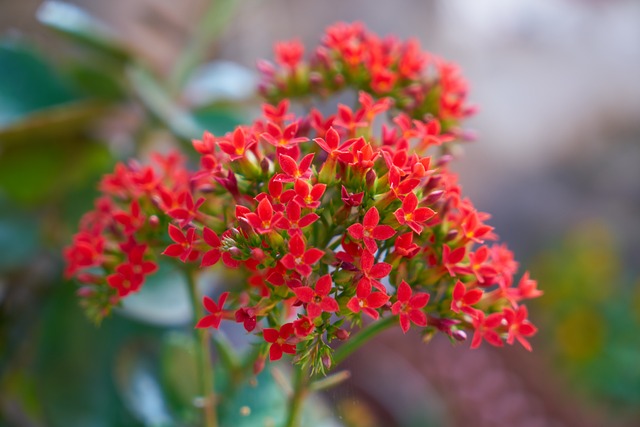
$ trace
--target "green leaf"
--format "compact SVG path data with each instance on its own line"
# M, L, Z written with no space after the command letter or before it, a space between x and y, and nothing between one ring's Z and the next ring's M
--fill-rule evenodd
M5 40L0 43L0 129L15 122L32 113L54 106L69 103L78 99L78 95L43 58L38 52L24 44ZM0 141L4 140L0 133Z
M200 411L194 407L194 399L199 393L195 349L196 343L192 336L176 332L172 332L167 335L163 341L160 364L161 368L161 380L164 390L173 413L181 420L185 422L192 422L198 419Z
M153 362L157 356L153 348L153 343L146 343L137 338L128 342L120 351L115 362L115 378L118 391L129 411L147 426L171 426L176 425L173 421L157 376L157 368Z
M222 400L218 409L220 420L220 427L247 427L271 425L276 426L282 425L286 418L288 399L284 392L274 379L269 366L256 377L255 383L245 383L234 392L229 394L225 393L220 396ZM320 427L334 427L340 425L331 414L327 407L318 395L310 395L305 402L302 414L301 425ZM216 375L223 375L226 373L217 371Z
M63 35L75 41L107 56L117 61L128 61L132 56L130 51L112 30L103 23L76 5L59 1L45 1L37 11L37 18L42 24Z
M30 262L38 249L39 241L39 223L35 215L23 211L0 196L0 243L0 272L7 271L19 266L23 266Z
M208 107L210 108L200 109L193 112L192 115L198 127L198 134L195 136L199 137L204 131L208 131L216 135L220 135L231 131L236 127L246 122L241 118L240 114L236 113L231 109L222 107Z
M0 191L12 199L25 204L32 204L39 203L45 200L56 200L63 194L75 188L82 186L87 180L95 181L96 175L107 170L112 162L111 155L104 145L90 141L82 140L60 141L56 143L49 140L36 140L30 143L16 144L5 147L0 158Z

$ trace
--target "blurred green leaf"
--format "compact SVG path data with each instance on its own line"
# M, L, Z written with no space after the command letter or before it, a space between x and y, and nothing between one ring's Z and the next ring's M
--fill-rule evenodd
M161 356L161 381L173 413L181 420L185 422L194 422L199 416L194 404L194 399L198 394L198 378L195 354L195 347L196 343L192 336L176 332L167 334L163 342Z
M34 373L38 380L37 397L43 408L47 426L59 427L108 427L112 426L137 427L141 425L127 410L118 395L113 378L113 363L120 348L130 337L143 336L149 339L160 336L160 331L152 329L131 321L115 316L104 322L100 329L89 323L78 304L74 286L59 282L53 289L45 306L41 308L38 320L40 327Z
M80 91L84 94L107 101L118 101L124 99L127 95L123 87L124 81L124 75L119 70L105 69L101 64L85 63L73 63L65 69L69 77Z
M105 171L112 163L111 155L104 145L92 141L74 140L66 143L56 143L49 141L42 143L35 141L31 143L18 144L7 147L0 154L0 190L13 199L23 203L31 204L45 200L55 200L63 193L83 184L90 177Z
M38 52L23 44L5 40L0 43L0 129L21 119L26 115L46 108L71 102L78 99L78 95L43 58ZM0 141L4 140L0 133Z
M23 211L18 207L12 204L7 200L0 196L0 243L0 272L7 271L13 268L27 264L38 250L39 240L39 224L35 215Z
M124 62L131 58L131 52L106 25L76 5L59 1L45 1L37 11L37 18L44 25L63 35L68 37L75 41L103 54L117 61Z
M170 426L175 425L172 419L161 387L158 379L157 368L153 362L158 358L153 343L147 343L137 338L133 338L120 350L115 363L115 379L120 395L130 412L147 426Z
M208 107L208 108L196 110L192 114L196 123L199 128L198 133L194 138L199 138L205 130L210 132L216 135L220 135L231 131L236 127L244 123L245 123L240 116L232 110L219 107Z
M250 382L245 382L233 391L221 394L221 401L218 409L221 427L279 426L284 423L288 404L288 399L285 393L275 380L270 370L273 366L269 366ZM319 427L335 427L340 425L331 414L325 404L320 400L319 395L309 395L303 407L301 425ZM216 374L220 382L228 381L227 372L218 370Z

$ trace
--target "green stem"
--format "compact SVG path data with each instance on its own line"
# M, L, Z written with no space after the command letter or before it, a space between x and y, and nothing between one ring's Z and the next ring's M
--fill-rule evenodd
M216 397L214 391L214 373L209 343L208 329L197 329L196 336L198 343L196 346L197 368L199 380L199 386L203 401L203 409L205 420L205 427L217 427L216 402ZM204 316L204 310L201 302L193 272L189 272L186 274L189 292L193 309L195 325L200 318Z
M356 350L380 332L393 325L397 322L397 316L389 316L373 323L363 328L357 333L351 337L335 351L333 358L334 366L337 366Z
M308 391L308 372L302 366L296 365L294 367L294 390L292 395L290 398L288 412L285 427L298 427L304 399Z

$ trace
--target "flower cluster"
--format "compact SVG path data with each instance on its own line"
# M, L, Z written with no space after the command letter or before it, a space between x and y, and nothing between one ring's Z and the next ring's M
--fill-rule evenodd
M404 42L392 37L381 38L367 30L362 23L337 23L326 30L321 45L315 49L309 61L303 60L304 46L297 40L278 43L275 48L275 64L267 61L260 61L258 65L263 78L260 88L262 94L270 101L274 103L284 99L300 98L312 95L327 97L347 88L368 92L377 97L388 97L394 100L396 108L405 112L412 118L423 119L426 114L439 118L444 129L459 134L458 126L460 121L475 112L475 108L467 103L468 86L461 74L457 65L421 50L418 41L412 39Z
M438 330L458 341L466 340L466 331L473 331L472 348L484 341L496 346L517 341L530 350L527 338L535 333L522 301L542 294L527 274L515 281L517 265L506 246L492 243L497 237L485 222L489 217L463 196L455 175L447 168L451 159L446 148L458 137L452 125L471 111L464 104L466 87L451 65L419 51L416 42L401 43L393 39L379 39L359 25L340 24L330 28L310 65L301 62L302 48L297 42L277 45L276 52L281 69L269 68L270 83L264 89L270 97L300 95L305 91L329 94L348 85L359 89L356 108L339 104L336 114L324 116L316 109L305 115L291 114L288 99L264 105L262 117L223 136L206 133L192 144L201 157L199 171L186 173L174 157L159 158L160 172L150 167L120 166L101 183L107 198L100 199L96 211L87 216L66 255L69 261L68 274L89 285L83 296L107 295L103 308L141 287L145 275L155 271L151 246L192 271L219 264L238 271L239 282L216 302L205 296L204 303L208 313L196 326L218 328L222 321L236 321L263 340L263 356L277 361L286 352L321 373L330 365L333 339L344 340L366 319L368 323L392 318L406 334L413 324L428 337ZM424 76L430 64L440 71L436 76Z
M190 212L197 209L189 189L194 177L185 169L184 158L173 153L168 155L153 155L153 165L144 166L135 161L117 165L113 173L105 176L99 185L103 196L96 201L94 210L83 217L78 232L74 237L72 244L63 251L66 262L65 277L74 277L85 286L78 291L91 318L99 322L123 298L141 288L147 276L157 271L158 248L166 247L166 237L167 223L172 220L178 222L189 221Z

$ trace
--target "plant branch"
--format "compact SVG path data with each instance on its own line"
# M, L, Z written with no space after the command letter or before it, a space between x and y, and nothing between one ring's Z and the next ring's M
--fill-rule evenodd
M307 369L299 365L294 365L294 386L293 393L290 398L288 412L285 427L298 427L300 424L300 419L303 403L307 393L308 393L308 377L309 377Z
M205 427L217 427L216 402L216 397L214 391L214 374L209 343L209 331L205 329L198 329L194 331L198 345L196 345L197 368L199 379L199 387L203 401L202 405L205 419ZM194 325L205 314L201 302L193 272L187 272L186 276L194 315Z

